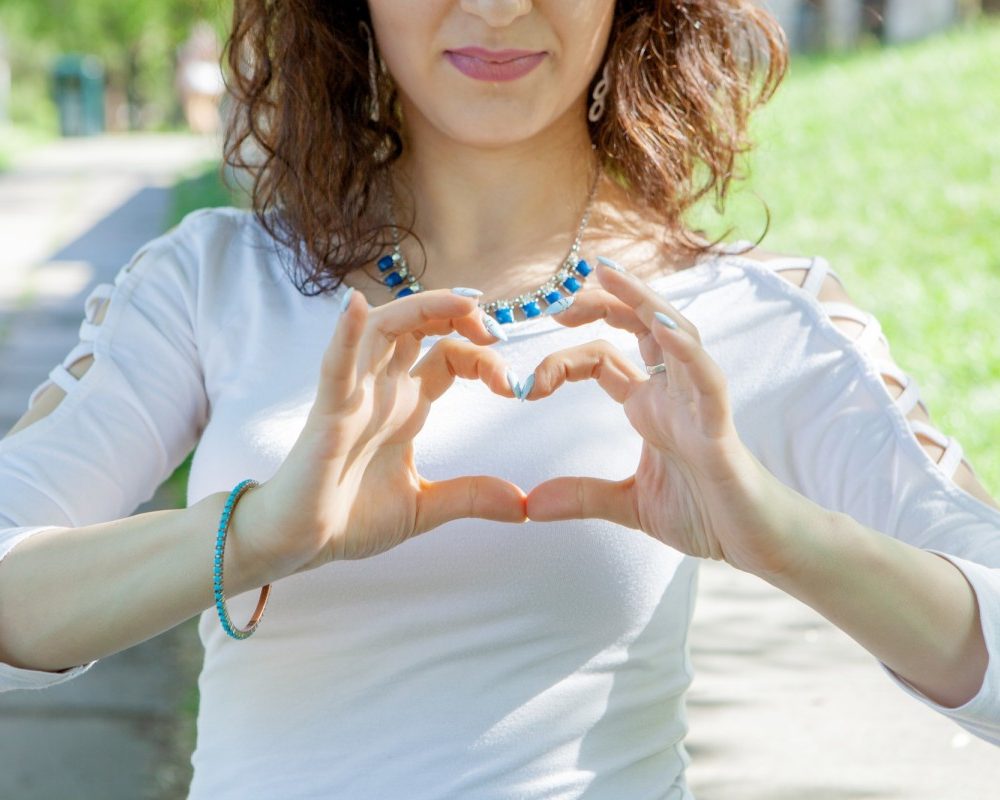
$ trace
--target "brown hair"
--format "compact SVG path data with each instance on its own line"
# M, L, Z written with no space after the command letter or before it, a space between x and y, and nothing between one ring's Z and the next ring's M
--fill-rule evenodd
M398 96L393 83L380 74L378 122L372 122L367 42L358 24L371 21L365 0L235 0L232 31L226 45L227 82L235 104L226 127L225 164L252 174L252 209L269 234L295 252L295 265L306 272L298 291L311 295L335 291L344 275L368 264L391 244L385 209L388 167L403 153ZM734 169L737 157L753 148L747 134L750 112L770 99L786 73L788 56L786 36L772 15L748 0L617 0L606 57L611 66L606 112L589 130L605 170L626 190L636 207L656 215L680 252L697 256L709 251L733 229L707 244L691 237L682 217L697 201L715 189L714 208L721 213L731 181L747 177ZM591 91L602 73L600 68L590 84ZM754 80L763 75L755 94Z

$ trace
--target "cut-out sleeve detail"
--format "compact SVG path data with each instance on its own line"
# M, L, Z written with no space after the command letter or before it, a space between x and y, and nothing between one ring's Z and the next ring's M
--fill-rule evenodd
M880 324L876 318L871 314L862 310L855 306L844 302L827 301L820 303L831 319L850 319L864 327L860 335L855 339L855 343L864 350L873 351L876 343L881 343L884 348L888 349L889 345L884 335Z
M922 434L944 449L944 452L936 464L946 476L952 477L963 459L964 451L960 443L955 437L946 435L935 427L917 419L910 419L909 424L914 432Z
M956 439L945 434L928 421L912 418L911 414L918 404L926 416L930 416L926 405L921 398L917 382L900 368L890 357L890 345L877 318L872 314L849 302L823 299L834 278L842 289L843 282L824 257L807 257L783 256L758 262L777 273L806 270L805 280L798 287L815 298L830 320L862 350L873 357L883 378L890 377L902 388L902 393L893 399L902 412L915 438L923 446L916 434L921 435L944 450L940 458L936 459L928 452L943 474L954 480L958 468L964 459L963 449ZM844 325L837 322L846 320L860 327L860 333L855 334ZM790 283L796 285L787 275L781 275Z
M145 245L116 275L113 282L96 284L84 300L78 342L29 397L29 407L47 385L56 384L67 393L50 412L0 439L0 563L18 544L29 537L53 528L73 528L129 516L158 489L195 446L206 423L209 408L196 332L198 264L182 227ZM51 686L82 674L96 661L57 672L21 669L0 662L0 691ZM93 355L93 361L78 379L68 368L83 355ZM39 575L40 585L52 577Z
M47 378L34 388L29 395L27 402L28 409L33 407L38 397L48 386L55 384L68 393L70 389L79 379L69 371L70 367L84 356L93 355L93 345L103 320L99 321L98 316L102 311L106 312L107 307L115 293L116 287L145 255L151 243L135 253L128 263L123 266L116 277L114 283L100 283L95 285L88 294L83 303L84 316L79 328L79 341L67 355L60 364L55 366Z
M96 320L97 314L112 298L116 284L108 283L99 283L92 288L84 302L84 318L81 322L79 330L79 341L69 352L60 364L53 367L47 378L34 388L29 395L26 405L29 409L33 407L39 395L51 384L55 384L68 394L79 379L69 372L69 368L82 357L93 354L93 343L98 334L100 324Z
M832 277L842 284L839 276L831 267L827 260L819 256L809 257L781 256L764 261L767 267L778 273L793 270L806 270L806 277L799 287L814 297L818 297L828 277Z
M902 393L896 397L894 401L904 416L908 416L919 403L926 410L921 398L917 381L911 376L907 375L895 362L887 359L875 359L881 375L892 377L903 389ZM911 424L920 420L908 420Z
M825 282L815 294L783 274L777 282L767 273L778 273L769 260L747 259L769 291L762 291L762 303L777 295L789 301L769 322L768 335L777 340L765 393L776 398L777 406L759 402L741 412L740 426L768 469L787 484L825 508L844 513L876 531L945 558L961 571L974 591L989 657L986 675L975 696L958 708L945 708L914 688L879 660L881 669L898 688L985 741L1000 745L1000 510L960 486L954 478L964 456L960 443L924 420L911 416L922 403L916 383L890 358L888 345L876 318L844 300L846 292ZM778 259L785 270L807 268L802 260ZM936 460L921 438L943 451ZM899 385L899 394L894 396L889 382Z

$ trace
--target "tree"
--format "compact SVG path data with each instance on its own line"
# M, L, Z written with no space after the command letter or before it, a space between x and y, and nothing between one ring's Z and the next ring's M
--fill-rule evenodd
M97 55L104 63L109 85L118 88L128 100L130 109L130 127L138 127L138 109L152 101L166 102L164 98L172 98L173 74L176 50L198 19L207 19L224 35L231 5L225 0L0 0L0 25L15 35L31 37L32 42L56 52L78 52Z

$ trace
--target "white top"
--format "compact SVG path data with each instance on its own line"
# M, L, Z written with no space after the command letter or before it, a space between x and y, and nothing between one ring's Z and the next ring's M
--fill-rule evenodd
M490 798L691 798L684 779L685 692L693 678L687 640L699 562L633 530L598 520L513 524L467 519L449 523L374 558L332 564L275 582L263 623L252 638L239 642L224 634L213 606L201 614L199 631L205 650L191 798ZM187 490L189 504L249 477L267 481L287 455L314 400L319 363L337 322L344 285L332 296L305 297L292 285L273 242L248 212L222 209L193 212L178 228L146 245L110 284L99 284L87 299L80 342L50 374L69 393L52 414L0 442L0 558L26 536L56 526L80 526L130 515L197 445ZM694 323L727 378L737 430L757 458L780 479L824 507L848 513L869 527L946 556L963 571L977 593L991 662L978 696L956 710L938 706L883 667L900 688L984 739L1000 744L1000 514L953 483L957 444L938 466L921 446L905 416L914 392L894 402L865 343L879 334L875 321L857 343L836 327L814 293L829 265L822 259L797 260L816 269L803 289L776 274L791 262L758 262L726 252L650 283ZM568 383L545 401L523 403L498 396L478 381L460 380L436 402L415 444L416 467L430 480L470 473L493 473L527 489L550 477L574 473L619 480L635 471L642 442L619 407L595 382ZM603 336L641 365L635 337L601 322L570 329L545 316L508 324L509 341L494 344L522 378L549 352ZM93 662L60 674L0 666L0 689L43 688L81 675ZM258 601L256 590L227 599L234 622L244 625ZM78 383L64 367L91 350L96 361ZM110 296L106 319L94 325L95 308ZM205 530L205 558L213 557L215 530Z

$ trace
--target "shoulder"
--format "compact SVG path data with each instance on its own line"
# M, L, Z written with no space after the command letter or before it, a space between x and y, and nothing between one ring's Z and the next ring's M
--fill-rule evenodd
M892 355L889 343L877 318L852 298L840 277L824 257L781 254L757 248L747 250L741 249L728 251L739 258L762 265L768 273L776 275L815 301L823 316L854 345L862 358L872 363L893 403L904 416L911 432L932 462L958 486L981 501L994 507L1000 507L979 481L958 440L942 432L932 421L928 407L921 397L916 380L898 365Z
M840 277L831 267L828 261L821 256L807 256L776 253L758 248L747 250L730 250L729 254L761 264L790 283L802 289L822 302L836 302L853 303Z
M763 274L778 276L783 282L801 290L795 294L808 296L816 301L825 318L829 320L835 328L866 349L873 350L873 355L879 358L888 358L888 345L877 318L858 304L847 290L843 280L826 258L818 255L797 255L777 253L759 248L746 249L737 245L750 244L742 241L727 249L728 256L763 267Z
M253 211L229 206L196 209L188 213L160 238L173 244L196 251L200 251L220 246L228 247L242 240L248 244L258 243L266 232L257 219Z
M270 235L252 210L226 206L197 209L188 213L176 224L160 236L144 245L133 258L133 263L142 260L159 265L158 269L168 268L183 275L183 280L202 297L213 297L215 292L230 294L236 289L247 290L248 278L263 278L268 284L277 281L288 255L287 250ZM153 266L140 271L150 271Z

